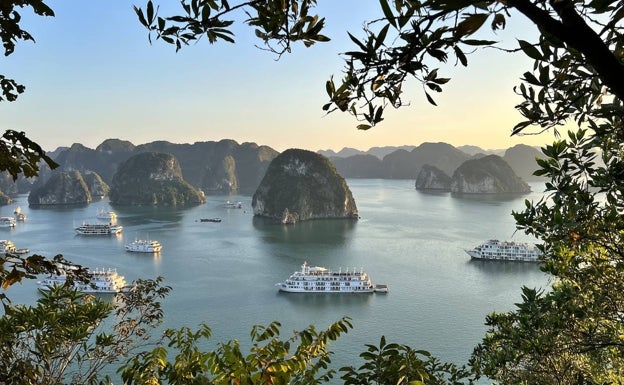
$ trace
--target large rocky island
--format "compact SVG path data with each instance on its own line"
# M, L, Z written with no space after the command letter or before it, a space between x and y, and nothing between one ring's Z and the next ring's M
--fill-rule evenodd
M474 159L464 162L453 174L451 186L451 191L455 193L474 194L526 193L531 191L530 186L514 173L513 169L499 156L495 155L489 155L478 159Z
M91 172L83 173L77 171L55 173L42 185L33 189L28 196L29 205L36 206L65 205L86 204L91 203L95 198L99 199L108 194L109 187L98 174Z
M284 223L294 223L307 220L330 218L343 218L358 219L358 212L354 198L343 177L339 175L329 159L324 156L310 151L298 149L289 149L277 156L270 164L264 177L254 195L252 201L253 212L255 216L267 218Z
M112 181L110 193L110 200L111 204L128 205L184 205L205 203L205 197L202 192L194 188L183 179L179 163L173 155L160 153L147 152L133 156L120 165Z

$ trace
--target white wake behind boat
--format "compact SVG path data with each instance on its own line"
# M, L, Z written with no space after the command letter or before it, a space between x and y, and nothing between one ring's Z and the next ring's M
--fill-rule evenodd
M153 253L158 253L162 250L162 246L159 241L153 240L142 240L136 239L130 243L125 245L125 249L130 252Z
M90 281L86 283L75 280L73 282L73 287L77 290L86 293L116 293L128 290L130 287L126 284L125 277L117 273L116 269L108 268L110 269L97 269L90 271L91 277ZM52 274L42 280L37 282L41 289L48 291L55 285L64 285L67 281L67 274L65 270L61 269L59 274Z
M471 256L471 258L481 260L515 261L526 262L539 262L539 258L542 254L540 250L533 244L509 241L501 241L494 239L483 243L471 250L465 250L467 254Z
M301 266L300 270L293 273L283 282L276 284L280 291L302 293L371 293L376 291L384 293L388 291L387 285L374 285L367 273L360 269L333 271L324 267L314 266L310 266L305 261Z

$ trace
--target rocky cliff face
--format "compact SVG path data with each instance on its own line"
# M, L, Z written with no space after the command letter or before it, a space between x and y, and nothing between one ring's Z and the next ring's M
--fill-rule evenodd
M87 204L92 201L91 189L81 173L77 171L54 173L44 185L37 188L30 192L28 199L29 205L37 206L50 205ZM91 181L102 180L98 177L90 177ZM103 189L103 187L92 186L93 190Z
M441 170L431 165L427 164L423 165L415 183L415 188L418 190L451 191L452 178L445 173Z
M526 181L544 181L546 178L533 175L533 174L538 168L536 158L545 158L544 154L536 148L527 145L519 144L506 150L504 154L503 158L510 166L519 177Z
M205 196L183 179L179 163L173 155L169 154L146 152L133 156L119 166L118 170L113 179L109 196L112 204L129 205L184 205L205 203Z
M489 155L478 159L474 159L464 162L454 173L452 178L451 191L455 193L476 194L520 193L527 193L531 191L529 185L516 175L509 165L500 157L496 155Z
M373 155L367 154L359 154L343 158L339 157L332 157L330 159L340 174L344 176L347 175L351 178L384 178L384 173L381 159Z
M470 158L467 154L446 143L431 143L427 142L422 144L410 151L398 150L388 155L383 158L383 167L386 178L407 179L416 179L419 172L424 164L428 164L434 166L449 175L453 173L457 167Z
M222 140L218 142L199 142L192 144L174 144L162 141L149 143L144 145L137 146L135 152L155 152L172 154L179 162L185 180L196 188L206 191L253 193L259 184L269 163L278 153L269 147L250 143L239 144L232 140Z
M101 199L109 195L110 188L97 173L89 172L85 174L84 173L83 178L89 189L92 199Z
M252 203L254 215L274 219L283 223L294 223L298 221L327 218L350 218L357 219L358 215L357 208L351 192L346 183L327 158L319 154L309 151L297 149L290 149L277 156L270 164L265 175L253 196Z
M239 144L232 140L222 140L218 142L198 142L191 144L176 144L165 141L157 141L136 146L129 142L116 139L107 139L94 150L79 144L60 150L53 159L61 166L53 172L43 166L36 187L43 185L52 174L65 171L97 172L107 184L111 184L114 175L120 165L132 156L147 152L167 153L172 155L178 160L184 180L198 189L228 193L234 191L246 194L252 194L259 184L270 162L279 153L269 147L250 143Z

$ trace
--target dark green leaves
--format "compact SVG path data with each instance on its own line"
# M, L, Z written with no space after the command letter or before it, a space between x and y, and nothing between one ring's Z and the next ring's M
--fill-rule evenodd
M427 351L413 349L406 345L387 342L385 336L382 336L378 345L366 345L367 350L359 354L364 363L356 369L353 365L339 369L343 374L341 378L345 385L378 384L451 384L458 385L472 383L471 374L464 368L459 368L452 364L441 363Z
M518 40L520 47L525 54L531 58L536 60L540 60L542 59L542 55L537 48L533 45L523 40L518 39Z
M334 370L328 368L331 353L328 349L329 342L336 340L353 327L350 320L347 316L329 326L326 330L318 331L312 325L300 331L295 331L291 337L285 340L280 339L280 323L276 321L267 326L254 326L250 332L251 342L249 352L243 352L237 339L215 344L215 350L201 350L200 346L205 347L211 335L210 327L203 325L195 332L186 327L179 329L168 329L164 334L164 339L155 349L138 354L119 370L126 384L164 383L185 385L190 383L205 384L253 384L260 385L302 383L313 385L327 382L332 378ZM168 348L172 350L173 357L169 357Z
M279 55L290 52L292 43L301 41L307 48L318 42L326 42L331 40L322 33L325 25L325 19L310 13L311 8L316 5L316 0L301 0L292 2L274 1L241 3L232 8L226 0L183 0L181 4L184 14L165 17L157 17L158 11L149 0L144 11L140 8L135 8L139 22L151 32L148 37L151 43L151 34L155 32L156 38L176 46L176 51L187 45L204 37L212 44L222 41L234 43L234 33L230 28L235 20L224 20L224 16L240 11L247 17L245 23L254 28L255 36L261 40L268 50Z
M489 14L483 13L474 14L465 16L463 20L456 26L455 31L455 37L459 38L470 35L478 31L485 22L489 16Z

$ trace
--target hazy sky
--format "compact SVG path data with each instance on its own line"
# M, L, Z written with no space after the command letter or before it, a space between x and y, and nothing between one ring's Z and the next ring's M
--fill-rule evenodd
M137 20L131 5L144 6L144 2L121 0L47 0L57 15L52 18L33 17L23 9L24 27L35 37L36 43L20 42L12 56L0 58L0 73L26 84L27 90L14 103L0 103L0 128L24 131L47 150L78 143L94 148L106 139L115 138L138 144L159 140L181 143L227 139L268 145L279 151L292 148L341 150L344 146L365 150L373 146L417 145L423 142L446 142L456 146L472 143L485 149L504 148L518 144L543 145L552 142L552 135L510 137L511 127L521 119L514 107L520 100L512 91L518 77L532 65L521 55L512 55L490 50L469 57L469 68L448 66L440 70L440 76L454 78L436 98L439 107L428 105L418 83L408 85L404 99L412 104L397 111L388 111L382 124L368 131L357 131L354 117L338 112L326 116L320 107L327 102L324 83L332 75L340 79L343 65L339 53L353 49L346 30L361 38L361 23L379 15L377 0L320 0L319 12L327 18L327 32L333 41L308 48L298 44L292 52L278 60L270 53L256 48L252 30L243 26L236 28L237 44L221 43L211 46L205 39L176 53L174 47L157 41L149 45L146 31ZM517 16L508 22L517 33L530 34L533 28ZM178 0L160 0L161 8L178 6ZM501 40L514 41L510 31L499 35Z

